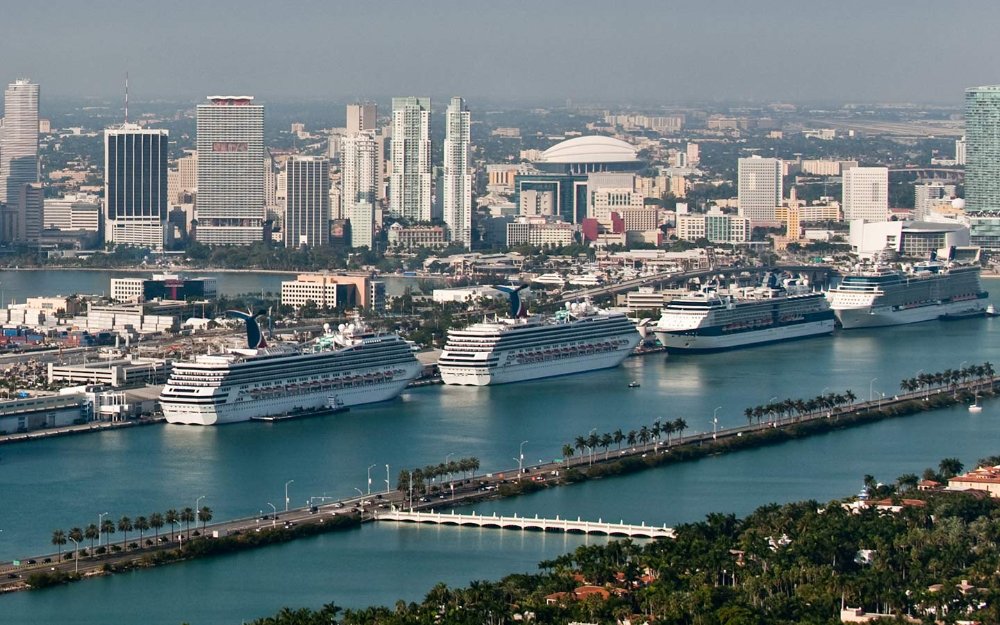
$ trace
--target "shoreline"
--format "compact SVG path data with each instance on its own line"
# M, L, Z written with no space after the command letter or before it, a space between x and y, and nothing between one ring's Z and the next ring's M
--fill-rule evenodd
M996 397L998 380L975 380L949 387L909 392L886 399L857 403L847 408L817 411L781 422L752 424L715 432L702 432L666 441L652 441L612 454L611 450L573 459L527 466L520 475L517 468L490 473L467 480L456 480L426 491L427 501L409 505L409 509L434 511L435 506L460 507L488 500L512 498L552 487L566 486L585 481L630 474L676 463L696 460L713 455L769 446L828 432L965 404L976 395L982 398ZM16 574L17 578L0 578L0 593L38 589L91 577L265 546L331 530L308 527L324 524L330 516L341 519L337 527L357 517L357 526L377 520L378 508L393 504L406 509L406 495L399 489L381 494L346 498L336 503L319 506L314 510L299 508L284 512L283 533L276 539L258 543L251 539L231 545L236 536L253 535L269 528L260 525L261 519L235 519L206 525L190 545L208 545L192 553L179 540L176 550L170 545L154 545L87 561L84 576L68 573L77 561L61 559L51 562L58 554L44 554L31 558L37 563L24 567L8 562L0 563L0 575ZM38 586L28 585L27 580L33 574L45 574ZM451 499L444 496L446 486L453 486ZM174 552L171 557L156 557L162 552ZM271 529L278 531L274 517Z

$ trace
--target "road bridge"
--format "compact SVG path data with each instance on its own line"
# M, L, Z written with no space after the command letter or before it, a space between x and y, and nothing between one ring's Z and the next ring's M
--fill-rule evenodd
M506 516L469 514L425 512L406 511L395 509L385 511L377 511L374 518L378 521L480 527L506 529L529 530L621 536L636 538L675 538L674 530L666 526L655 526L626 524L622 522L616 523L585 521L578 518L574 520L556 518L552 519L536 517Z

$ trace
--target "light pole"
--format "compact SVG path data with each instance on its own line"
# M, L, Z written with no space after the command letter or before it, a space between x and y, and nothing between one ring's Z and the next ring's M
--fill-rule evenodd
M454 455L454 452L449 452L451 453L446 454L444 464L445 469L447 472L447 468L450 461L450 457Z
M914 380L916 381L918 385L917 389L920 390L924 385L920 380L920 376L923 372L923 369L918 369L916 373L915 372Z
M371 469L377 466L376 464L373 464L368 467L367 472L367 494L370 495L371 493L371 486L372 482L371 473Z
M204 496L199 496L196 500L196 504L194 510L196 514L200 508L200 501L206 497L206 496L202 495Z
M103 533L102 528L103 516L104 516L108 515L108 511L103 513L99 513L99 518L98 529L99 533ZM99 543L97 544L100 544L100 540Z
M523 472L523 460L524 456L523 451L523 447L528 441L526 440L521 442L519 447L518 466L518 481L521 482L521 476Z
M268 502L268 504L272 509L272 527L276 526L275 525L276 517L276 508L272 503Z
M288 512L289 504L289 496L288 489L289 485L295 481L293 480L288 480L285 484L285 512Z
M74 542L75 546L74 556L75 566L75 574L78 574L79 569L78 568L78 562L79 542L75 539L71 537L67 537Z
M390 466L391 465L387 464L385 465L386 469L386 494L387 496L390 492Z
M718 411L723 407L719 406L714 409L713 414L713 440L716 440L717 434L717 428L718 422L717 415Z
M876 377L871 379L869 389L869 402L870 404L874 400L873 383L879 379Z
M359 494L359 496L363 498L365 496L364 492L360 489L356 487L354 487L354 491L355 489Z

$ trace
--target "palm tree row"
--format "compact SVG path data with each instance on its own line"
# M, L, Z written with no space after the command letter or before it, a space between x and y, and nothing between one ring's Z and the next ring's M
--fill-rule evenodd
M858 399L854 392L849 389L842 393L825 393L808 400L800 399L786 399L752 407L745 408L743 412L749 425L756 421L759 425L764 417L770 415L773 421L780 421L782 417L790 417L794 414L797 418L807 414L811 414L821 410L830 411L845 405L852 405Z
M995 373L994 366L988 361L978 365L972 365L955 369L947 369L941 372L933 373L920 373L914 377L905 379L900 382L900 388L905 392L912 392L922 389L940 388L944 387L955 388L960 384L964 384L973 381L980 383L993 382Z
M637 444L646 449L651 442L658 446L664 436L666 445L670 444L671 436L675 434L681 436L688 426L687 422L682 418L671 420L656 419L651 426L644 425L640 428L631 430L626 433L621 429L598 435L594 430L587 436L577 436L572 444L565 444L562 448L562 453L567 463L577 450L583 456L584 450L588 450L591 455L600 447L604 450L606 460L609 454L609 448L615 444L620 451L623 443L634 448Z
M159 530L166 526L170 526L170 541L174 541L175 527L182 523L186 524L187 538L190 538L190 525L197 520L202 523L202 531L213 518L212 510L208 506L204 506L196 512L191 507L178 511L172 508L164 513L154 512L148 517L140 515L134 518L123 516L116 522L111 519L103 519L99 526L92 523L84 528L74 527L68 531L58 529L53 531L51 542L58 548L60 559L62 555L62 548L71 540L78 544L86 540L90 540L90 552L94 553L95 541L100 542L103 536L106 543L111 545L110 536L118 531L122 533L123 538L120 548L116 544L112 549L123 550L141 548L146 531L153 530L155 539L145 541L146 546L157 544L159 540ZM128 544L129 533L134 531L139 533L138 543Z
M430 465L410 471L406 470L401 471L398 480L398 488L402 490L409 488L411 477L414 486L419 487L438 478L447 477L450 481L457 474L474 476L480 467L480 460L474 456L436 465Z

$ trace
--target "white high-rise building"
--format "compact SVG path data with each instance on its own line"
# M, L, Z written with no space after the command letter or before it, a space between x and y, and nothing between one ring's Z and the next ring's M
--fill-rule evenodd
M2 131L0 135L0 202L8 202L13 205L17 200L22 185L39 182L38 158L39 124L38 112L39 100L39 85L32 83L27 79L19 79L7 86L4 99L4 115Z
M287 193L283 234L285 247L312 246L321 246L329 243L330 220L329 175L329 160L325 158L306 156L293 156L286 161Z
M955 164L961 166L965 166L967 158L966 139L964 135L962 138L955 141Z
M851 221L860 219L869 222L878 222L885 221L889 218L888 201L888 169L884 167L853 167L843 172L842 179L843 198L842 203L845 221Z
M374 243L375 222L376 218L374 205L367 202L357 202L345 209L345 213L350 223L350 246L355 248L364 246L372 250Z
M168 131L164 129L147 129L131 123L105 130L105 232L104 239L106 243L150 248L158 251L164 248L168 231L166 225L169 203L167 187Z
M471 247L472 239L472 191L473 181L470 164L471 158L471 141L470 137L471 117L463 99L459 97L453 97L446 113L446 133L444 141L443 202L443 218L447 226L449 240L460 243L466 247Z
M753 222L772 222L776 220L776 209L781 203L783 195L782 172L782 163L780 159L762 157L755 155L748 158L739 158L738 163L738 182L739 216L748 218Z
M392 173L390 180L390 213L394 216L417 221L430 221L432 217L431 192L431 182L430 97L401 97L393 98L391 151Z
M199 242L214 245L243 245L262 240L265 215L264 194L263 106L253 104L251 96L209 96L210 103L197 106L198 190L196 217L198 222L195 236Z
M372 102L366 102L364 103L356 103L347 105L346 112L346 122L347 136L350 137L355 135L362 131L370 130L374 131L376 129L377 115L377 104Z
M350 206L358 202L365 202L374 204L377 198L377 187L379 179L377 168L379 143L376 139L374 131L366 130L344 139L342 143L342 200L345 207Z

